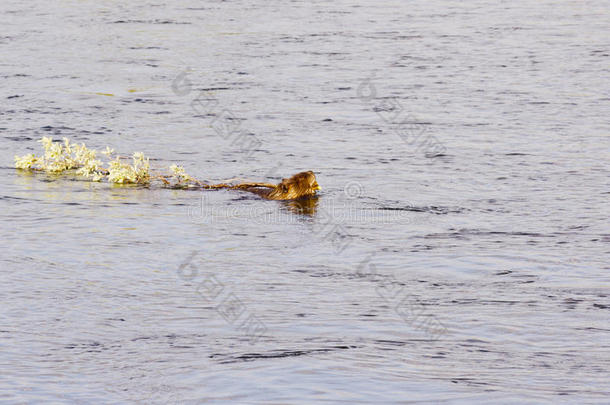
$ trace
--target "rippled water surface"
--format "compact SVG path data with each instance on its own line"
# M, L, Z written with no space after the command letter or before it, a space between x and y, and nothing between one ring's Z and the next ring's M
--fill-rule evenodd
M63 1L7 1L0 4L0 174L0 270L0 398L9 403L314 403L609 403L610 235L608 228L610 185L609 3L605 1L562 1L292 2L200 1L165 2ZM178 162L196 177L216 182L235 177L273 182L302 170L314 170L322 189L318 199L299 204L263 200L235 191L188 191L91 183L75 177L23 173L13 169L13 155L39 152L41 136L66 137L99 149L109 146L124 154L142 150L157 169Z

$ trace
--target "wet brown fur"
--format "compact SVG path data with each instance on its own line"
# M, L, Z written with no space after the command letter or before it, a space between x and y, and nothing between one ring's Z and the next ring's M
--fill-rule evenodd
M257 194L264 198L272 200L294 200L314 196L320 188L317 182L315 175L312 171L308 171L295 174L289 178L282 180L279 184L275 185L267 183L244 183L234 186L228 186L225 188L240 189ZM226 187L213 187L216 188L224 188Z

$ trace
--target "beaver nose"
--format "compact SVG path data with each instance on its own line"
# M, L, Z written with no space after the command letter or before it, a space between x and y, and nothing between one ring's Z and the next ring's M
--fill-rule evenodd
M316 182L313 186L313 190L321 190L321 188Z

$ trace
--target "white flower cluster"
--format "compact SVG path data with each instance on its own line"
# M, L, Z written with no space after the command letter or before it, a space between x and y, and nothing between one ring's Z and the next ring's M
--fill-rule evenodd
M142 152L137 152L132 155L132 164L126 163L118 156L112 158L114 150L107 147L102 153L109 159L108 168L104 167L102 162L97 158L98 152L94 149L87 148L84 144L72 144L69 139L63 137L63 143L54 141L49 137L43 137L40 141L45 149L42 157L31 154L20 156L15 156L15 168L24 170L45 171L51 173L61 173L75 169L75 174L89 178L96 182L106 178L109 182L121 184L148 184L153 180L160 180L167 186L178 188L205 185L186 173L183 167L175 165L170 166L171 174L165 175L160 174L156 175L151 175L149 159Z
M129 183L136 184L147 184L150 180L150 175L149 171L150 169L149 158L146 158L143 153L137 152L132 155L133 165L121 162L119 157L110 162L110 166L108 170L108 180L114 183L125 184Z
M78 169L77 174L99 180L103 174L102 163L96 157L96 151L88 148L83 144L72 144L69 139L63 137L63 143L59 143L53 142L53 138L44 137L40 140L44 149L44 154L41 158L33 154L21 156L15 156L15 167L21 169L40 170L53 173L58 173L73 169Z

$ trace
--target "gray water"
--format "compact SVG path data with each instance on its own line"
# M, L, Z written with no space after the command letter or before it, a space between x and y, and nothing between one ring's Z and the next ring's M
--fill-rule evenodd
M3 1L0 6L0 169L1 245L0 250L0 400L9 403L258 403L263 404L356 403L610 403L609 247L610 181L609 3L605 1L338 2L152 1ZM41 136L66 137L99 149L109 146L124 154L142 150L158 169L178 162L193 176L214 182L236 177L273 183L302 170L314 170L322 189L318 199L301 204L266 201L235 191L189 191L92 183L74 177L23 173L13 169L13 155L39 152Z

